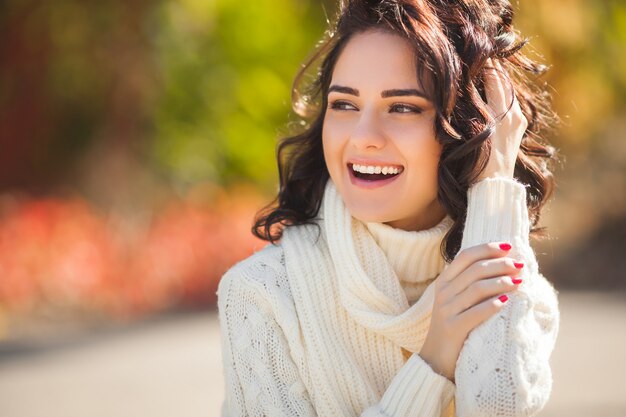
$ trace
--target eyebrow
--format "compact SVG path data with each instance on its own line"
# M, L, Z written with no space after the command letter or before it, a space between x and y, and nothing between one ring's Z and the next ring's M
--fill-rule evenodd
M425 99L429 99L428 98L425 93L416 89L391 89L382 91L381 96L383 98L402 96L414 96L421 97ZM351 87L342 86L338 85L333 85L329 87L329 92L338 92L353 95L358 97L360 94L358 90Z

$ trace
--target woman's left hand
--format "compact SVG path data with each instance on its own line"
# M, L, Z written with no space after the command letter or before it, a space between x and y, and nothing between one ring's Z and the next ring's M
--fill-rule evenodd
M487 63L488 67L485 86L488 108L497 122L494 132L490 138L491 144L491 154L487 165L479 177L479 181L485 178L500 177L513 178L514 169L522 138L527 127L528 123L515 96L511 83L502 65L497 61L489 59ZM512 100L512 107L507 111Z

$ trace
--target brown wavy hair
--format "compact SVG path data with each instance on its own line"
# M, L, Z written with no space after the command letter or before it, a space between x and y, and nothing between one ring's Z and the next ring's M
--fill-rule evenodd
M259 238L275 243L281 238L283 229L289 225L314 224L329 175L323 155L322 134L329 85L334 67L343 48L354 35L369 30L381 30L401 36L410 42L416 54L419 81L423 79L427 70L432 78L429 95L436 108L435 129L437 140L443 145L438 167L438 199L455 223L442 241L441 253L449 263L460 249L467 208L467 190L476 181L488 162L491 148L489 139L497 122L487 109L483 80L488 69L486 63L489 58L500 61L528 122L515 165L514 177L527 186L527 197L532 237L545 237L545 228L537 226L541 210L554 190L555 182L549 165L558 159L554 148L541 140L541 136L556 126L559 119L552 110L546 88L537 86L530 78L544 73L548 68L530 59L522 53L522 48L529 42L528 38L522 39L512 25L514 13L509 1L497 0L349 0L341 2L337 17L312 55L297 74L292 88L292 106L298 117L299 132L278 141L277 152L280 188L274 201L257 213L252 231Z

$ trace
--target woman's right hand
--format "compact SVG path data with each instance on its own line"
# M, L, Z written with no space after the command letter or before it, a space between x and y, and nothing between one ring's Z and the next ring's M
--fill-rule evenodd
M456 363L466 338L473 329L501 310L506 301L504 293L515 291L521 281L516 278L524 265L507 256L510 250L510 245L503 243L488 243L471 247L461 251L445 270L441 273L435 282L435 297L429 331L419 354L436 372L446 377L453 382Z

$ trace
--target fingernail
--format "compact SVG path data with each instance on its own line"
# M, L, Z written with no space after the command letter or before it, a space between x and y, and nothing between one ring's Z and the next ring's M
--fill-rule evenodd
M509 244L507 243L503 243L499 245L499 246L501 250L506 251L510 250L513 247Z
M508 296L506 295L501 295L501 296L497 298L503 303L504 303L508 300Z
M514 262L514 264L515 268L520 269L522 269L524 267L524 263L518 262Z
M513 278L512 281L514 284L518 284L522 283L523 279L517 278Z

